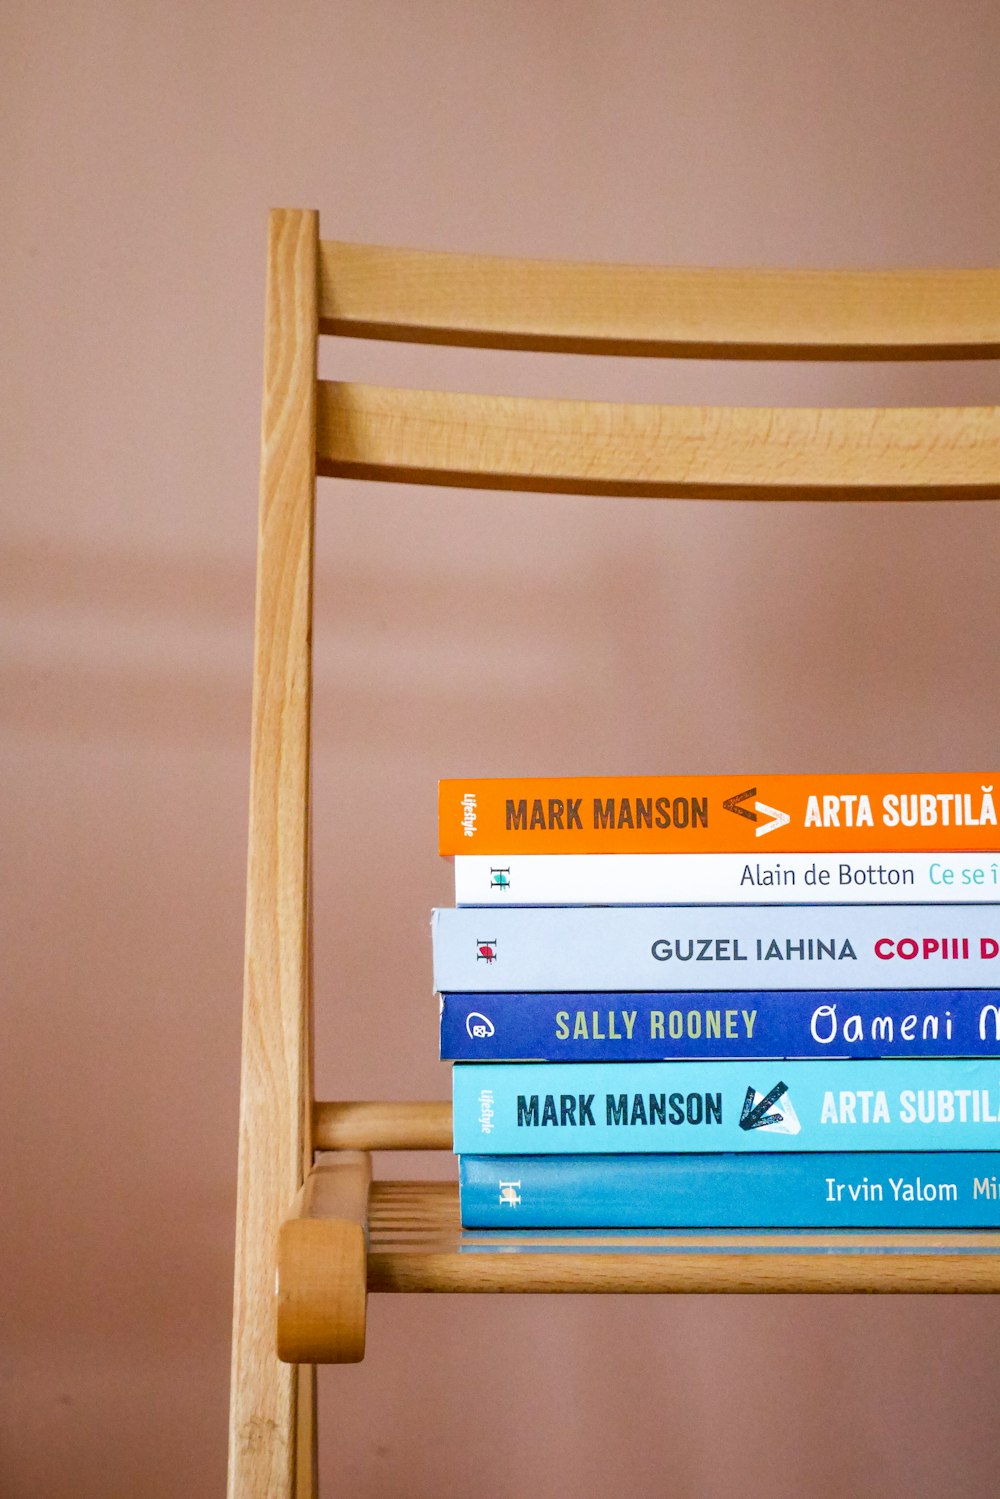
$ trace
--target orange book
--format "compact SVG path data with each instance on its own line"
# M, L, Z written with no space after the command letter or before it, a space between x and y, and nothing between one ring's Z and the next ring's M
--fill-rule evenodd
M1000 778L991 773L895 773L891 774L656 776L442 780L439 784L439 852L443 854L677 853L842 852L990 851L1000 849L997 824Z

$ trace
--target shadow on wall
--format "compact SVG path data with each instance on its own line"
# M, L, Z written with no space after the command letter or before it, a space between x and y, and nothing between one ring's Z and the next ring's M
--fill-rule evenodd
M996 714L986 689L1000 636L994 600L1000 507L972 502L773 505L726 502L660 502L474 495L323 483L320 488L316 578L315 713L317 762L366 755L434 775L731 769L747 757L778 769L865 768L887 760L916 769L965 763ZM249 748L254 578L252 561L90 552L41 544L7 548L0 562L0 621L7 647L0 671L8 733Z

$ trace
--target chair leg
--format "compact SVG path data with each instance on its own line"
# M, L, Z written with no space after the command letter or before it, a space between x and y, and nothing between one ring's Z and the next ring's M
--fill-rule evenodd
M295 1499L318 1499L317 1390L316 1365L300 1365L297 1370Z

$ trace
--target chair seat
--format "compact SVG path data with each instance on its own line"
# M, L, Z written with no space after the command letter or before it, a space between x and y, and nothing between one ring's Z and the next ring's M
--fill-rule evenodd
M468 1230L460 1226L458 1184L453 1182L372 1182L369 1211L368 1291L675 1292L844 1291L951 1292L1000 1290L1000 1232L928 1232L648 1230Z
M427 1293L713 1293L804 1292L990 1293L1000 1290L1000 1233L923 1231L547 1230L471 1230L461 1228L457 1182L370 1181L370 1158L362 1152L328 1152L320 1156L299 1197L299 1214L283 1224L279 1245L278 1344L288 1362L354 1362L364 1355L365 1291Z

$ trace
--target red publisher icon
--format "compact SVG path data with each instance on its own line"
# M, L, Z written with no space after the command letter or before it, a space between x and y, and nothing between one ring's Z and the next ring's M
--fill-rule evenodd
M484 960L488 963L493 963L496 959L496 950L497 946L496 939L491 939L485 940L477 939L477 961Z

